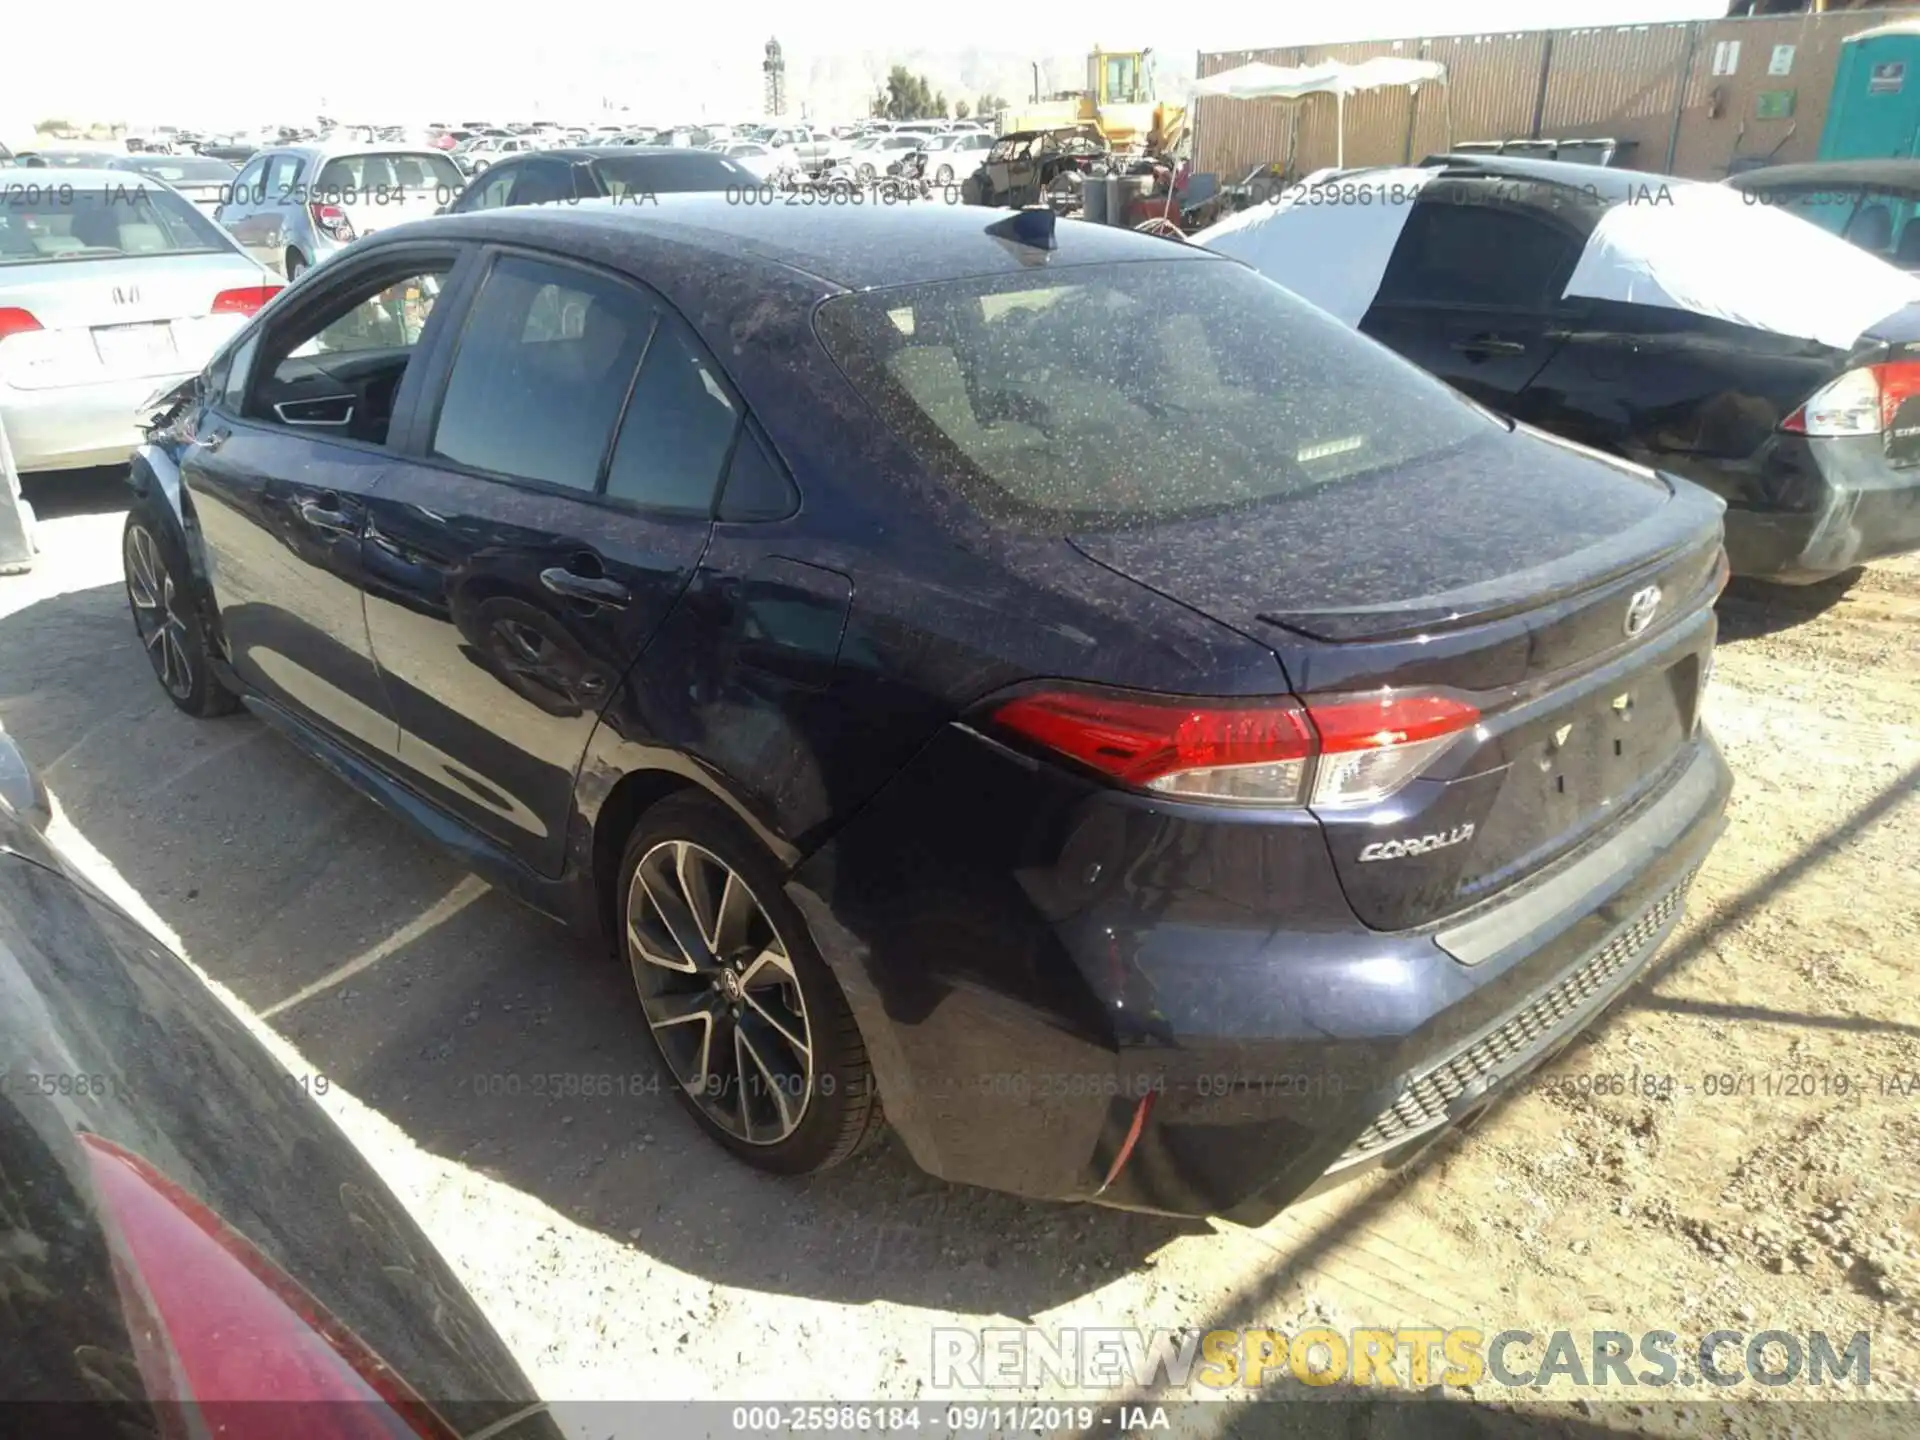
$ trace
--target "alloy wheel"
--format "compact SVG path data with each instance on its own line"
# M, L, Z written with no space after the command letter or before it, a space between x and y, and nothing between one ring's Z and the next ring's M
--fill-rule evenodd
M635 868L626 901L627 946L635 983L652 1032L674 1076L710 1121L728 1134L751 1145L775 1145L792 1135L803 1119L814 1082L812 1038L807 1010L790 952L767 913L742 876L709 851L687 840L665 840L648 849Z
M160 683L174 698L184 701L190 697L194 683L188 631L176 611L176 587L152 533L141 525L128 529L125 550L126 579L136 627Z

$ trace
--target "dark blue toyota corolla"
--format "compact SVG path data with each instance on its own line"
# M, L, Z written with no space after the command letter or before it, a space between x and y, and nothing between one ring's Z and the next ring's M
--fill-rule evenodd
M799 1174L843 1160L890 1122L918 1163L942 1177L1021 1193L1258 1221L1317 1185L1410 1155L1567 1042L1648 965L1720 826L1731 779L1700 718L1724 570L1719 502L1696 488L1509 424L1230 259L1117 230L977 207L763 207L680 196L454 216L385 230L314 270L265 308L196 381L157 402L124 541L135 627L168 694L198 716L246 706L493 880L555 917L604 931L633 971L635 1046L654 1045L701 1127L750 1164Z

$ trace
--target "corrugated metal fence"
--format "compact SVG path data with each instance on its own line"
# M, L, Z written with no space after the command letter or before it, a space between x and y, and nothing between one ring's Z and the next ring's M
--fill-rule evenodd
M1631 144L1620 164L1701 179L1721 179L1747 157L1812 160L1817 148L1843 37L1920 11L1905 8L1742 19L1451 36L1200 54L1198 72L1203 78L1254 61L1293 67L1331 59L1353 62L1381 55L1436 59L1448 67L1448 84L1366 92L1346 102L1345 159L1348 166L1409 163L1461 141L1609 136ZM1195 168L1237 178L1263 162L1286 162L1295 177L1335 163L1339 141L1333 97L1316 96L1297 102L1202 97L1194 110Z

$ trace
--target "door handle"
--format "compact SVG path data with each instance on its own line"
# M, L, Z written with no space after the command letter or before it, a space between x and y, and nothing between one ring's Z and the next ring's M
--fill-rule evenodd
M542 585L554 594L595 605L617 608L626 606L631 600L630 593L625 586L610 578L581 575L570 569L556 566L542 570L540 577Z
M216 451L224 444L231 434L229 430L221 428L209 432L199 438L199 445L206 451Z
M1458 352L1473 356L1513 356L1524 355L1529 347L1522 342L1503 339L1493 336L1481 336L1468 340L1454 342L1451 348Z
M301 503L299 510L302 517L307 523L317 529L349 534L355 533L358 528L356 520L341 507L340 496L328 491L316 500L308 500Z

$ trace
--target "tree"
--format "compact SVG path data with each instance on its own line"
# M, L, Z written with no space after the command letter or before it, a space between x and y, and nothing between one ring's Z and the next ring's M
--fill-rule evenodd
M984 118L988 118L1009 107L1009 102L1002 97L989 93L980 96L974 107L975 115Z
M971 113L969 104L964 98L954 103L953 111L955 120L966 120Z
M947 111L944 94L936 94L926 76L913 74L901 65L895 65L891 69L884 88L876 95L870 107L871 113L876 117L898 121L929 118L945 118Z

